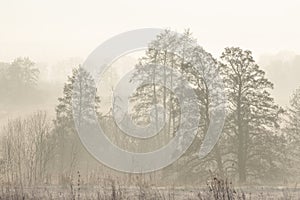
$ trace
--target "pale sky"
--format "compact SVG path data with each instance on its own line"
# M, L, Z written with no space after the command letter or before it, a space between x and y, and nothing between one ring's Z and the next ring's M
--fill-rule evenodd
M204 1L196 0L147 0L110 0L106 1L76 0L0 0L0 61L9 61L18 56L28 56L36 62L54 62L71 57L79 57L85 59L99 44L112 36L132 29L153 27L160 28L170 28L175 31L181 32L186 28L190 28L200 45L218 57L225 46L239 46L243 48L252 50L256 56L266 53L276 53L283 50L289 50L300 54L300 30L299 26L300 12L300 0L271 1L255 0L248 1L238 0L208 0Z

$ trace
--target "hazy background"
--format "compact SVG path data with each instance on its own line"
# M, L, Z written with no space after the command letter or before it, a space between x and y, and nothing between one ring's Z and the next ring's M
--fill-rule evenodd
M20 56L29 58L34 61L40 70L40 87L48 87L52 92L46 100L46 104L53 110L57 98L61 93L61 88L72 68L83 62L90 52L105 40L119 33L133 29L150 27L169 28L173 30L182 32L185 28L190 28L194 36L198 39L198 43L217 58L226 46L238 46L252 51L257 61L266 72L269 78L275 85L273 93L276 101L283 106L287 105L291 94L300 84L299 73L300 55L300 44L299 37L300 33L299 22L300 15L299 11L300 2L296 0L280 1L240 1L236 0L222 1L142 1L138 0L118 1L114 0L110 1L72 0L61 1L55 0L49 1L27 0L0 0L0 62L10 62L15 58ZM134 59L128 58L122 67L134 64ZM41 107L45 110L45 101ZM6 118L8 113L0 115Z
M188 185L205 182L208 177L232 178L234 182L268 186L274 184L289 186L299 181L300 143L298 123L300 119L300 115L296 115L300 109L300 89L295 93L296 88L300 88L300 30L299 26L300 12L300 0L275 1L209 0L205 1L193 0L186 1L178 0L122 0L99 1L83 0L0 0L0 188L2 183L13 186L21 186L54 185L71 187L77 180L77 193L80 193L80 183L107 186L106 181L123 180L126 185L150 180L158 187L164 179L166 185ZM230 103L222 136L209 156L202 160L198 159L198 149L210 125L210 112L217 107L209 100L215 97L214 92L210 93L206 82L201 85L191 84L199 94L197 101L201 118L196 141L180 159L161 171L139 176L120 173L100 165L86 150L78 137L74 122L74 106L71 100L73 83L76 76L82 77L80 85L86 86L80 92L80 102L84 109L84 113L91 113L95 107L87 98L81 102L81 97L91 95L95 90L87 73L79 67L94 49L108 39L120 33L141 28L161 28L188 34L184 29L190 29L193 35L184 38L176 35L174 41L167 31L155 45L172 44L180 53L176 57L163 49L148 48L148 53L144 59L146 68L140 65L133 81L148 75L154 81L156 71L147 66L154 60L156 64L171 65L173 69L182 70L190 80L200 82L202 74L194 73L189 62L185 60L185 46L195 45L188 39L197 38L199 44L215 58L224 64L222 68ZM146 152L165 145L174 136L181 121L181 111L179 105L171 92L160 87L145 87L137 91L131 99L130 111L135 111L133 117L136 122L148 123L149 105L154 102L162 103L169 111L168 125L154 140L136 140L131 138L117 127L110 109L113 86L125 72L134 67L142 53L130 53L116 60L98 83L97 91L101 101L97 106L100 112L99 123L112 143L123 149L134 152ZM274 86L270 96L262 90L268 88L268 84L257 69L248 67L243 82L245 90L237 96L235 88L242 83L225 59L235 57L239 49L252 51L255 61L265 73ZM162 73L160 76L169 81L173 90L184 89L181 82L173 83L173 73ZM198 48L199 52L187 52L190 58L211 57ZM252 62L252 58L244 60L246 52L242 51L237 59L243 58L244 62ZM219 58L226 47L237 47L225 52L225 58ZM296 94L293 103L288 104L292 94ZM278 109L272 100L273 96L276 103L285 109ZM197 66L202 60L191 62ZM107 184L114 190L114 182ZM124 90L117 94L122 97Z

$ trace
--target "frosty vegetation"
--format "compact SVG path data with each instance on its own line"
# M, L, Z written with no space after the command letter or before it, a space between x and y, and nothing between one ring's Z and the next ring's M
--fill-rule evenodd
M217 105L211 103L215 94L209 90L207 77L205 77L206 56L213 57L199 46L188 29L181 35L166 29L153 41L135 66L136 72L131 81L136 81L143 78L139 74L145 74L154 80L159 75L172 86L172 90L183 90L181 82L173 82L172 74L168 74L164 71L155 71L156 65L167 66L178 71L189 81L198 98L195 104L201 116L197 138L185 154L173 164L159 171L145 174L124 174L113 170L96 161L85 149L78 138L74 125L71 99L75 79L78 79L84 88L75 91L80 99L82 112L90 112L91 106L96 109L99 121L109 139L115 144L125 149L136 152L153 150L166 144L176 133L180 119L180 108L175 96L170 89L156 85L146 85L135 91L130 100L132 107L132 117L137 124L144 125L149 124L149 111L152 105L159 103L169 112L165 117L166 124L161 133L147 141L130 137L119 130L115 123L111 112L101 112L101 98L103 94L94 87L91 75L80 66L69 66L74 68L61 90L61 95L57 97L56 107L51 108L55 113L46 109L32 110L30 114L15 116L9 119L2 120L0 132L0 181L3 197L8 190L10 195L28 193L29 188L37 193L39 187L48 188L46 192L51 193L51 187L66 189L65 199L84 199L82 195L90 193L79 191L88 188L93 188L93 199L125 199L125 191L136 190L136 199L176 199L169 194L176 194L177 190L172 193L154 189L153 186L158 187L203 186L207 187L207 181L210 180L206 193L194 188L191 199L227 199L216 196L221 189L227 196L236 195L234 199L245 199L245 193L234 193L231 184L240 185L270 185L291 187L300 180L300 87L292 94L289 107L282 107L276 104L271 94L273 83L266 77L265 73L253 58L251 51L235 47L226 47L220 57L213 59L223 80L227 97L226 108L226 119L221 138L210 154L202 160L198 159L199 148L210 123L210 113ZM40 71L29 58L18 58L10 63L0 63L0 102L1 110L18 110L43 98L47 98L47 90L42 91L38 84ZM84 100L87 94L96 94L94 105ZM203 68L203 74L196 73L195 66ZM64 196L58 192L58 197Z

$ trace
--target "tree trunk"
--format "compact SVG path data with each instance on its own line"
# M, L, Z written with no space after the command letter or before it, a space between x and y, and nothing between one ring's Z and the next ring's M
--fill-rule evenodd
M238 137L238 167L239 183L242 184L246 182L246 153L245 138L245 134L243 128L244 122L243 124L242 113L242 88L241 79L240 82L238 92L237 112L237 119Z

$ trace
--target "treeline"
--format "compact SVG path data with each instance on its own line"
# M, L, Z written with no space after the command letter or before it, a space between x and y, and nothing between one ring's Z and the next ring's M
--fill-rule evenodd
M36 86L40 72L38 68L35 67L35 63L28 58L24 58L18 57L13 62L9 63L0 63L0 92L1 104L15 104L24 102L29 99L33 99L33 94L37 98L36 91Z
M172 87L168 88L153 84L145 85L137 89L130 99L133 110L133 118L138 125L147 125L150 119L149 114L154 104L160 104L167 111L163 117L166 124L159 134L148 141L131 138L120 131L113 119L112 112L106 113L101 113L101 91L95 98L95 102L89 102L90 95L95 95L96 90L91 76L80 66L74 69L72 74L64 85L62 97L58 98L55 118L51 119L44 111L37 112L28 117L11 120L1 129L1 180L3 184L22 186L48 184L70 184L79 170L85 183L96 184L99 179L108 176L119 176L125 181L135 181L137 176L126 174L120 174L101 165L84 149L77 135L72 114L89 116L95 107L98 115L99 122L112 142L123 148L136 152L156 149L164 145L175 135L179 125L181 115L180 106L173 91L183 92L192 88L196 95L195 110L199 111L201 117L197 136L195 141L184 155L172 165L158 172L145 175L149 181L170 182L181 184L203 183L212 173L222 177L227 177L242 184L247 183L261 184L268 183L285 183L289 181L296 181L300 174L299 166L300 162L300 88L292 97L290 107L285 109L277 105L270 93L274 85L267 79L264 72L256 63L250 51L235 47L226 48L218 60L201 48L188 30L180 35L171 31L166 30L150 43L144 57L140 58L131 81L138 81L145 78L154 81L159 78ZM23 86L27 91L36 84L38 72L28 59L18 60L2 68L5 72L1 77L0 82L4 81L9 84L1 85L1 95L6 94L10 87L16 87L18 92ZM211 122L211 114L222 102L212 101L217 97L220 87L226 92L226 118L221 138L209 155L202 160L198 158L199 148ZM183 85L180 79L175 79L175 75L167 70L157 71L159 65L163 69L170 68L182 74L189 82L189 87ZM27 75L28 81L18 82L18 87L14 80L19 80L16 76L21 76L21 72L15 73L14 70L23 71L18 68L31 72ZM81 113L73 113L72 92L76 93L76 106L80 106ZM207 75L220 74L223 84L212 83L213 76ZM158 112L159 108L154 106L154 111ZM77 88L76 83L82 86ZM155 120L159 119L157 114Z
M168 110L169 114L164 117L168 123L165 133L172 137L180 121L181 112L172 95L173 90L183 91L187 90L180 80L175 83L173 74L163 70L157 71L157 66L169 67L180 72L190 83L198 98L196 104L199 108L201 117L198 141L196 140L186 154L170 170L170 177L176 173L180 180L186 180L187 184L190 180L199 181L199 176L195 176L194 171L202 177L206 177L208 169L222 177L229 177L241 183L250 182L255 183L284 181L289 176L290 170L295 165L290 162L295 159L299 160L299 155L290 156L289 149L291 145L290 132L286 132L287 123L283 122L290 113L277 105L270 93L274 85L266 78L265 73L255 62L251 52L237 47L226 48L219 59L215 59L201 47L197 44L196 39L192 37L188 30L181 35L168 30L158 35L156 40L150 43L145 57L140 59L140 63L136 66L137 72L132 80L142 79L148 76L154 80L160 78L171 85L171 90L155 85L146 85L138 89L132 100L135 104L136 121L146 121L145 114L149 113L149 102L158 103ZM219 89L225 90L227 95L226 119L221 139L210 154L203 160L198 159L198 153L201 142L211 123L211 112L221 104L212 100L218 97ZM217 73L221 75L223 86L213 83L212 79L216 78ZM216 73L213 69L217 68ZM297 140L299 145L299 136Z

